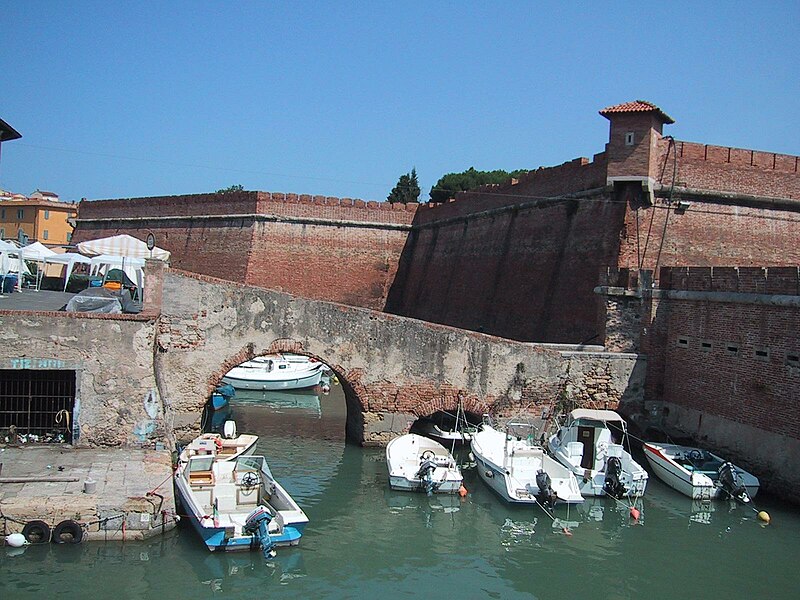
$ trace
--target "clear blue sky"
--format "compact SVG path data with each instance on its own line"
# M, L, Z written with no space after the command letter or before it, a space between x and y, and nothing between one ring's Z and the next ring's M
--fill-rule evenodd
M357 2L152 2L3 0L0 5L3 35L0 45L0 116L18 130L24 138L3 144L0 188L28 194L38 188L55 192L67 200L201 193L241 183L246 189L384 200L399 177L416 166L425 201L430 188L443 174L469 168L510 170L554 165L603 150L609 123L596 112L606 106L640 98L655 103L677 121L664 132L684 140L800 155L800 1L766 2Z

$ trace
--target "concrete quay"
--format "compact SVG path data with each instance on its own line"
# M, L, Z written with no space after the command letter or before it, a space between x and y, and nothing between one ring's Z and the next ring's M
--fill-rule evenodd
M36 520L44 521L52 532L59 523L66 520L76 521L84 531L83 540L124 540L145 539L169 530L175 526L171 455L169 451L123 448L107 449L86 449L63 445L40 446L0 446L0 518L3 536L22 531L26 523Z

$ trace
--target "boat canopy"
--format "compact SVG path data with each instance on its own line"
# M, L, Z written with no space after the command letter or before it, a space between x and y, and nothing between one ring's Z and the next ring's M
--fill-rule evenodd
M625 423L624 419L616 412L609 410L587 409L575 409L569 413L570 420L574 422L580 420L591 420L604 422L616 422L624 425Z

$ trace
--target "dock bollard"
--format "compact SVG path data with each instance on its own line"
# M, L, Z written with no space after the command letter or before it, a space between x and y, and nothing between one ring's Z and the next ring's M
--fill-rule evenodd
M96 481L91 478L87 478L84 482L84 486L83 491L87 494L91 494L95 493L96 489Z

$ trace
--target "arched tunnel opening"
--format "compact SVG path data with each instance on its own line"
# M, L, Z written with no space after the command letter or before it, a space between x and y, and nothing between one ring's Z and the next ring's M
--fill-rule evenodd
M440 410L428 415L419 417L410 427L410 432L426 436L442 443L446 446L453 441L463 440L463 434L476 430L482 422L482 416L472 412L463 410L460 405L455 411Z
M257 429L278 424L286 431L305 437L310 433L323 432L328 439L337 439L344 443L348 437L347 428L348 402L345 396L352 391L328 364L316 357L290 353L276 353L253 357L235 366L225 373L204 406L201 421L201 431L223 433L224 422L234 420L239 431L248 427Z
M357 401L346 397L353 394L351 387L320 357L286 353L273 353L254 357L231 368L223 375L204 407L200 423L203 433L213 432L228 436L224 426L228 422L235 423L235 435L246 434L258 436L254 454L265 457L271 471L280 482L305 509L318 507L325 494L339 487L343 470L351 469L355 463L351 452L353 435L348 433L348 416L353 410L361 417Z

